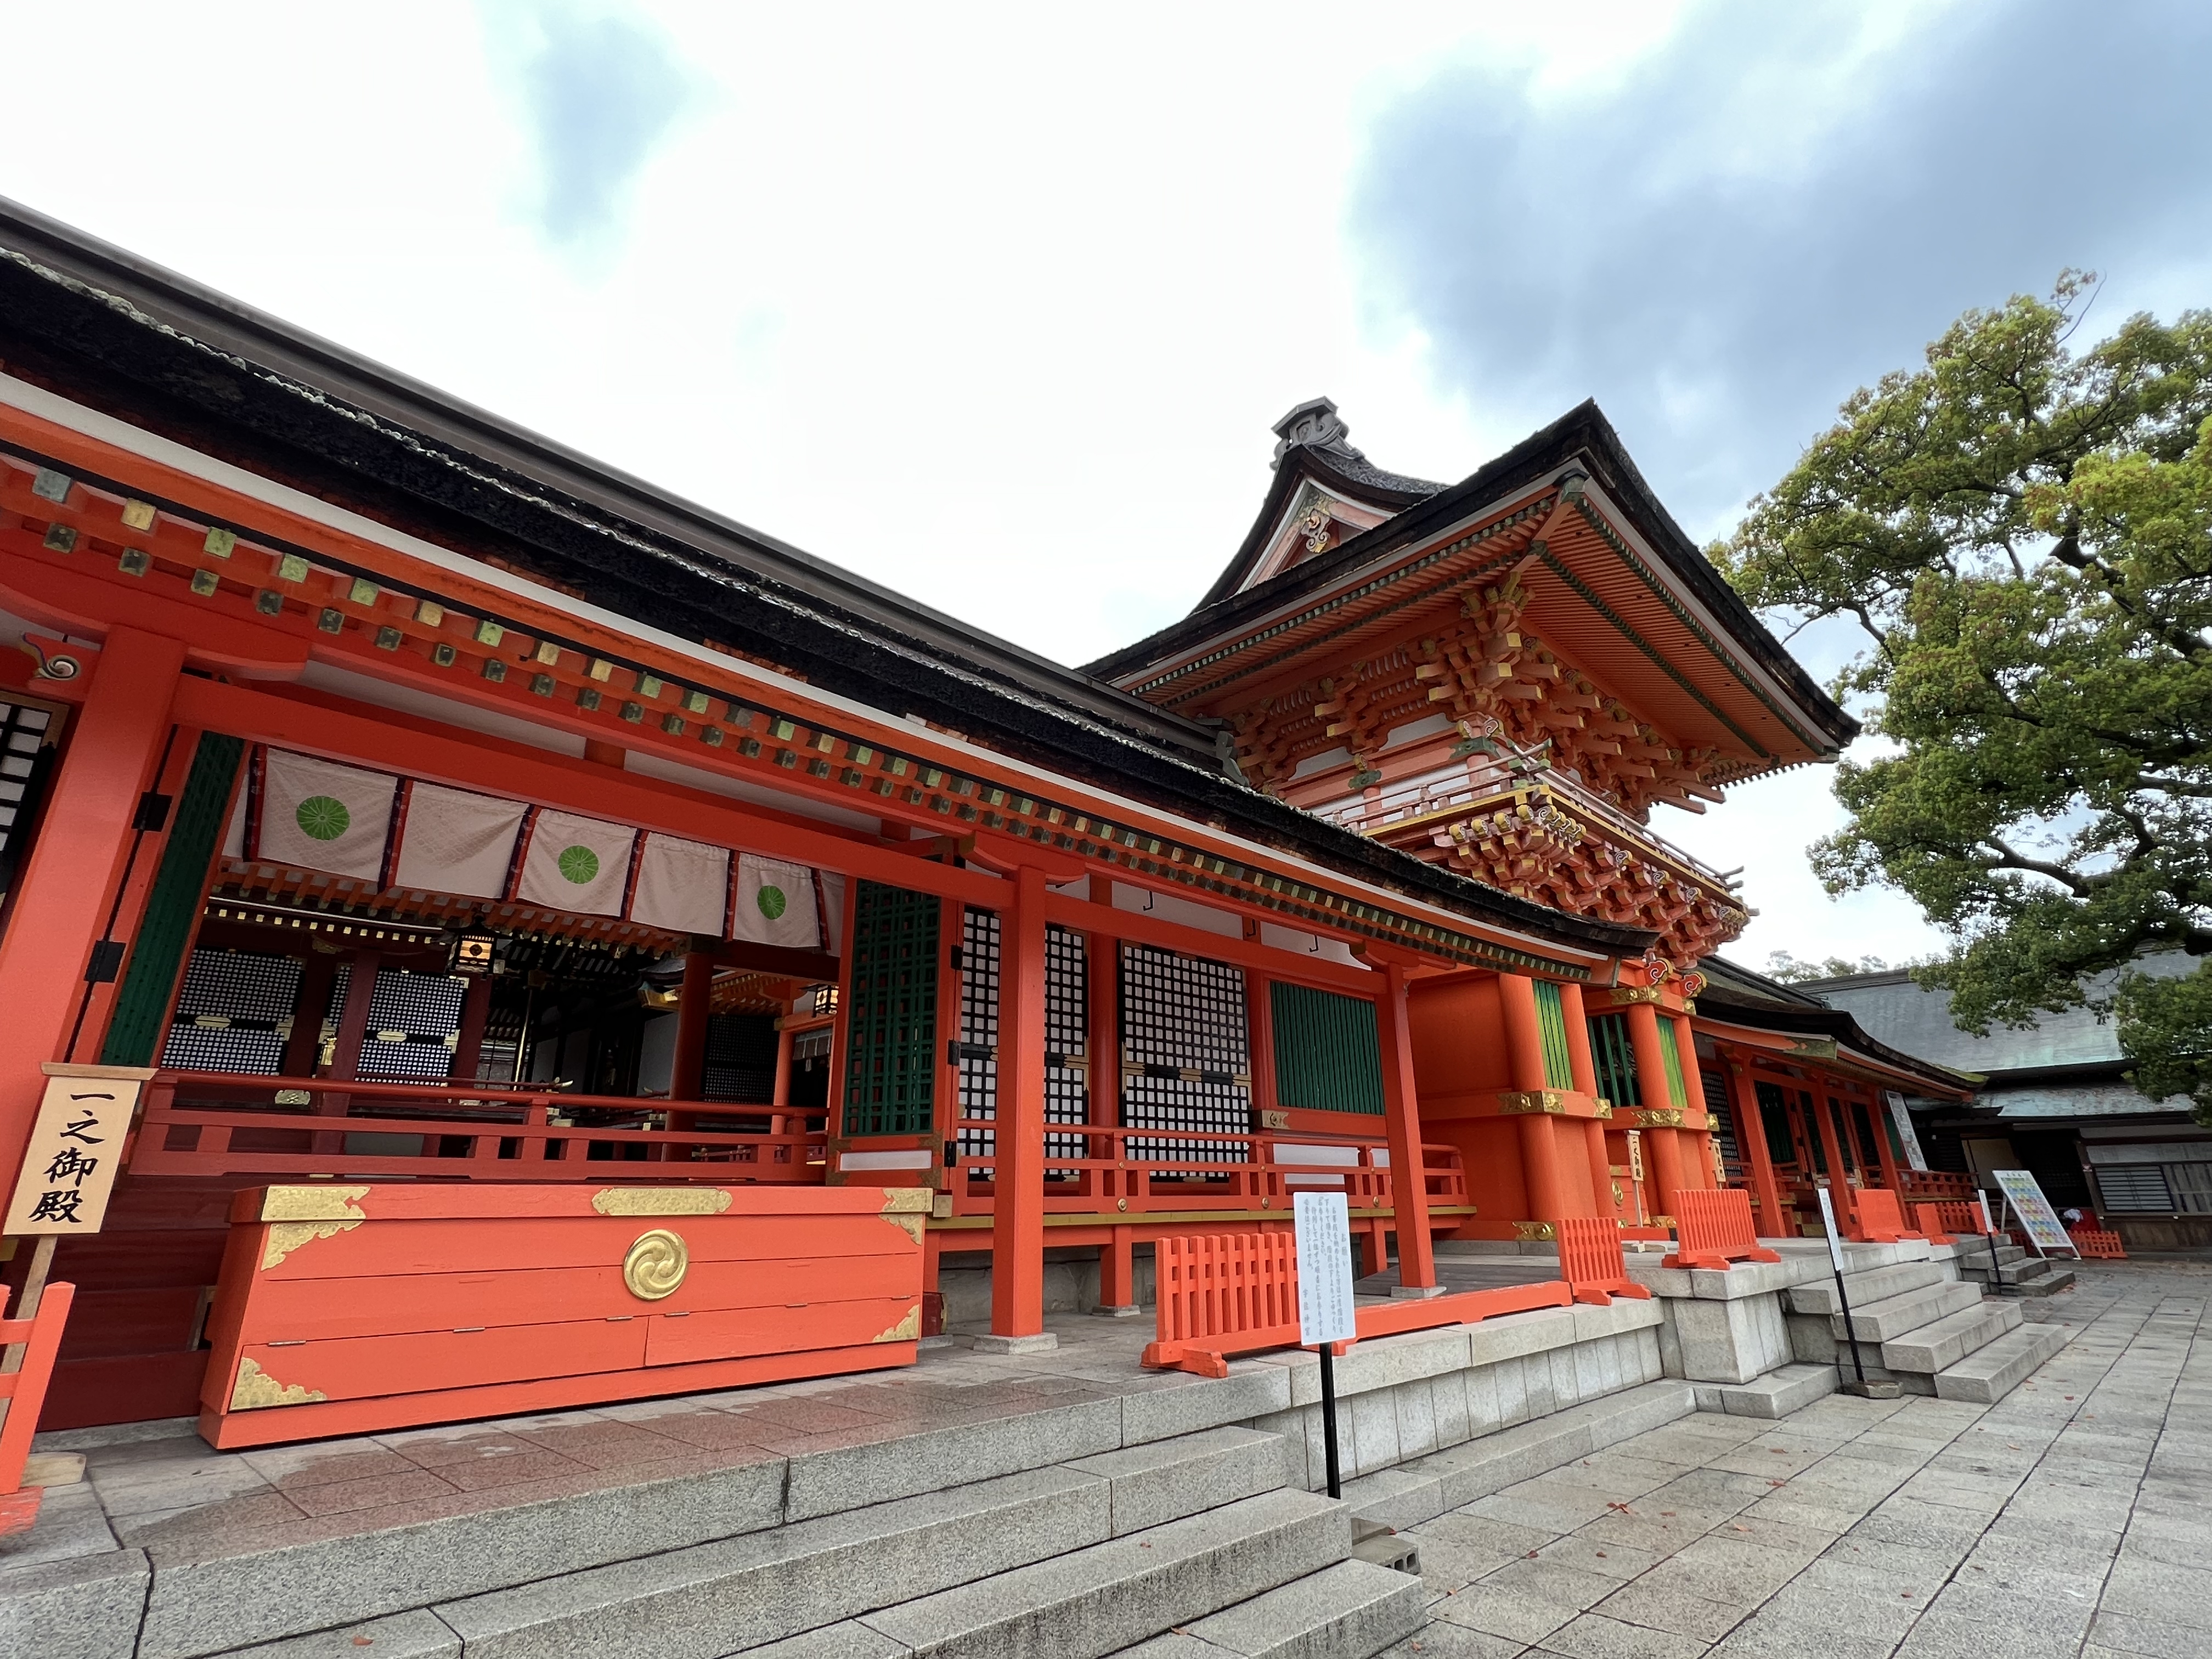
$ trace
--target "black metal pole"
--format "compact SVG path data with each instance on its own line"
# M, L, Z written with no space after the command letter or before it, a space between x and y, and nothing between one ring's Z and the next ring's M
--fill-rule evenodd
M1867 1388L1863 1363L1842 1273L1839 1269L1833 1272L1839 1307L1845 1328L1845 1337L1853 1361L1855 1376L1862 1393Z
M1341 1498L1335 1394L1333 1370L1333 1344L1322 1343L1319 1348L1327 1486L1328 1496L1333 1499Z

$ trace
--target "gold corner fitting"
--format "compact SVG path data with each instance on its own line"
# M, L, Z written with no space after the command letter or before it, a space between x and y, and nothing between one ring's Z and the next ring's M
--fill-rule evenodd
M355 1205L371 1192L370 1186L318 1183L313 1185L272 1186L264 1189L259 1219L267 1222L340 1220L357 1223L368 1218Z
M870 1340L872 1344L919 1340L921 1313L921 1306L918 1304L911 1307L897 1323Z
M1661 987L1656 986L1615 988L1610 992L1610 1001L1614 1006L1629 1006L1639 1004L1658 1005L1664 1000Z
M252 1358L241 1358L229 1406L230 1410L238 1411L319 1402L327 1400L325 1393L300 1385L284 1385L266 1373Z
M623 1260L622 1270L625 1287L641 1301L659 1301L673 1294L684 1283L689 1267L688 1246L681 1237L670 1230L654 1229L640 1235L632 1243Z
M1516 1240L1523 1242L1555 1241L1558 1237L1555 1224L1547 1221L1530 1221L1515 1222Z
M1680 1108L1639 1109L1636 1115L1637 1124L1643 1128L1679 1128L1682 1127L1685 1115L1684 1109Z
M704 1216L721 1214L729 1209L733 1198L729 1191L717 1188L669 1186L603 1188L593 1194L592 1206L599 1214L613 1217L679 1216Z
M1559 1093L1550 1090L1528 1091L1504 1091L1499 1095L1500 1115L1527 1115L1531 1114L1566 1115L1566 1103Z

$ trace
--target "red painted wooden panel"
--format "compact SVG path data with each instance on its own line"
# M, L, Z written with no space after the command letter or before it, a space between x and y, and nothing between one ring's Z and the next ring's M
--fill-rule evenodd
M57 1367L38 1425L43 1431L191 1415L199 1410L203 1377L210 1355L204 1350L136 1353L111 1358L61 1362Z
M240 1355L284 1387L314 1390L331 1399L351 1399L629 1369L644 1363L645 1319L633 1316L622 1322L598 1319L466 1332L451 1330L316 1341L294 1345L245 1344ZM211 1367L202 1395L204 1404L228 1410L238 1368Z
M721 1217L646 1217L515 1218L489 1224L489 1218L410 1221L403 1226L363 1225L302 1246L260 1274L263 1279L319 1282L334 1279L453 1271L457 1268L562 1267L617 1264L639 1231L665 1225L684 1235L694 1262L835 1255L840 1257L871 1250L896 1256L914 1249L905 1231L874 1216L744 1216L734 1212ZM619 1237L621 1246L609 1257L610 1242ZM710 1229L695 1224L710 1219L717 1224Z
M869 1344L900 1328L919 1333L919 1287L913 1295L850 1301L823 1301L793 1307L731 1309L673 1319L653 1318L647 1331L647 1364L665 1365L722 1358L790 1352L811 1347Z

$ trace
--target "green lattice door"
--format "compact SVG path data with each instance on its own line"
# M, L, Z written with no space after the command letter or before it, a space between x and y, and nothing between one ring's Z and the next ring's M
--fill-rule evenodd
M860 880L856 883L852 957L848 973L846 1074L842 1105L843 1132L848 1138L929 1133L933 1127L940 901L935 896Z

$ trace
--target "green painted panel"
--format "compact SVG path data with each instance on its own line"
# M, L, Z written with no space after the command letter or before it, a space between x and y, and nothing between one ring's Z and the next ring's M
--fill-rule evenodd
M197 924L210 866L220 842L245 745L240 738L207 732L202 735L174 811L173 820L111 1018L101 1054L101 1064L151 1066L164 1030L184 956Z
M1554 981L1538 980L1534 986L1547 1085L1557 1089L1572 1089L1574 1082L1561 987Z
M1678 1020L1672 1017L1661 1017L1661 1043L1673 1105L1677 1109L1686 1109L1691 1105L1683 1073L1678 1040Z
M849 1137L928 1133L933 1127L933 1094L939 1065L936 1027L939 939L939 900L935 896L860 880L855 886L853 955L848 975L847 1066L842 1103L843 1133Z
M1639 1108L1643 1102L1626 1012L1612 1012L1589 1017L1588 1022L1599 1095L1618 1108Z
M1375 1006L1372 1001L1275 981L1270 986L1277 1105L1283 1107L1380 1115L1384 1110L1382 1061Z

